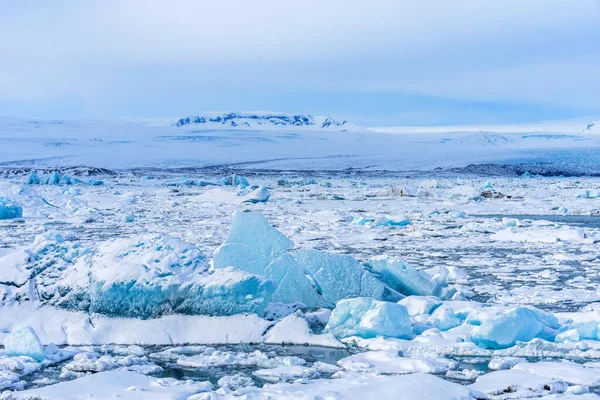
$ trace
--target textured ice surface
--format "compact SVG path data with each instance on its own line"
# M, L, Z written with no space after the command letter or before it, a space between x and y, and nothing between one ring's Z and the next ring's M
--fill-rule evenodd
M339 301L334 309L327 325L326 330L337 337L342 338L353 336L358 336L364 338L373 338L379 336L394 338L411 338L411 324L408 313L405 307L396 303L380 301L369 298L356 298Z
M440 296L442 293L442 288L447 285L445 281L446 270L444 275L437 277L431 276L424 271L420 271L400 260L391 258L384 256L378 256L367 261L367 267L389 286L400 293L407 295L432 296Z
M220 184L228 186L239 186L240 188L244 188L249 186L249 182L248 181L245 177L239 175L233 174L232 174L218 181Z
M23 209L20 205L15 202L11 200L6 198L0 197L0 220L7 219L21 218L23 213Z
M255 274L264 276L273 281L276 287L272 297L273 301L285 303L299 302L310 308L325 307L333 307L337 301L348 297L368 296L380 299L384 298L397 299L397 295L363 268L361 264L352 257L310 249L291 250L292 242L268 223L262 214L255 212L234 212L232 220L230 233L227 239L214 253L213 260L216 269L231 266ZM339 285L340 280L345 285Z
M262 277L231 268L209 271L207 262L202 252L195 246L173 237L157 234L147 234L109 240L95 247L85 249L79 243L57 233L50 233L37 237L31 250L14 252L1 258L4 268L0 273L1 281L18 287L29 296L29 300L40 300L63 308L123 317L138 317L145 318L176 313L202 315L230 315L248 312L262 314L265 305L269 302L273 287L270 281ZM30 281L37 286L37 293L30 295L25 284Z
M208 272L208 266L202 253L196 248L178 239L160 235L146 235L138 237L115 240L99 247L95 255L86 263L89 268L90 284L90 311L117 316L140 317L151 317L171 313L206 315L229 315L247 312L262 313L264 307L269 301L272 288L270 282L261 277L231 268Z
M535 338L540 337L553 339L555 334L554 329L558 329L558 322L554 316L532 308L517 307L493 318L486 320L478 327L474 331L471 338L477 345L485 348L500 349L513 346L517 341L528 342Z
M268 200L270 196L270 192L268 190L265 186L261 186L247 196L243 202L246 203L266 203Z
M41 362L45 357L43 344L42 346L39 338L34 330L30 327L26 326L27 327L20 328L13 331L5 338L4 344L6 352L10 355L19 356L27 356Z

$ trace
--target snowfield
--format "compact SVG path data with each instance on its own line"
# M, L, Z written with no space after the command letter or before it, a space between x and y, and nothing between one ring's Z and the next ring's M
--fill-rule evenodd
M0 140L13 145L0 147L0 295L0 398L5 399L265 399L597 399L600 387L600 185L596 135L580 132L472 132L380 133L324 117L290 116L285 114L213 113L166 121L58 121L2 120Z

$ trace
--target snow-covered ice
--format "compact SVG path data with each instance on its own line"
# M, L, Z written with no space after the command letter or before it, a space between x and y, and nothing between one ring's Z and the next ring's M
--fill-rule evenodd
M293 398L306 393L308 397L359 398L409 393L420 398L492 398L597 396L597 364L600 360L600 285L596 281L600 235L598 180L592 177L485 176L457 174L422 175L331 173L197 171L125 170L88 176L81 171L40 169L8 170L0 181L0 195L23 207L22 217L0 220L0 339L8 345L0 353L0 388L13 396L40 391L55 399L75 389L67 384L89 379L81 392L101 394L104 376L114 377L105 385L126 398L144 393L160 398L205 398L215 399L230 396ZM245 201L258 192L268 191L268 202ZM485 189L505 196L482 196ZM26 338L20 332L25 325L31 328ZM113 382L133 381L122 387Z

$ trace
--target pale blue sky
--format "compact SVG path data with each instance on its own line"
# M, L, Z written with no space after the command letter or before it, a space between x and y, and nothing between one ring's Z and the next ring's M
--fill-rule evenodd
M36 117L112 117L175 117L213 110L265 110L291 112L328 113L368 125L433 124L519 122L600 115L600 0L372 0L368 1L346 0L165 1L153 0L14 0L0 3L0 115Z

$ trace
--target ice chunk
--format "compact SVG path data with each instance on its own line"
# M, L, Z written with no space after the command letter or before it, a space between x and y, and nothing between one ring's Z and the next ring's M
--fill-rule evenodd
M344 347L344 345L335 338L332 334L328 333L317 335L313 334L310 329L307 320L298 315L292 314L282 319L272 328L265 334L265 343L281 344L283 343L306 344L328 347Z
M268 190L265 186L261 186L254 191L255 192L250 193L247 197L243 202L246 203L266 203L268 200L270 196L270 192Z
M246 387L250 386L254 386L254 382L252 378L239 374L234 375L230 375L224 376L218 380L217 385L227 391L227 393Z
M416 316L424 314L430 314L438 307L442 304L441 300L434 296L408 296L398 302L399 304L404 305L407 309L410 316Z
M337 301L351 297L366 296L384 299L398 300L399 296L365 270L359 262L349 256L308 249L291 251L292 242L269 224L262 214L257 212L234 212L231 229L228 239L214 252L213 262L216 269L232 266L251 273L264 276L273 281L275 288L272 299L277 302L288 303L300 302L309 308L334 307ZM340 279L345 285L339 285Z
M338 365L347 371L366 372L374 372L382 374L391 374L434 373L445 373L449 370L454 369L458 366L458 362L443 358L409 358L399 355L398 351L392 350L384 350L380 351L370 351L356 354L342 359L338 361Z
M523 398L540 397L546 395L565 392L568 387L567 383L559 379L542 377L522 371L514 370L502 370L483 375L477 378L476 382L468 387L491 396L498 396L504 394L511 396L498 398Z
M553 338L553 334L552 330L558 328L558 322L555 317L540 310L532 308L518 307L505 312L493 318L486 320L472 332L471 338L479 347L495 349L501 349L510 347L516 344L517 341L526 342L538 337L545 338Z
M40 341L40 340L35 331L30 327L26 326L12 331L5 339L4 345L7 353L14 356L29 356L37 361L41 361L45 359L44 348Z
M249 186L249 182L248 181L245 177L234 174L232 174L218 181L218 183L223 185L230 186L238 186L242 188L245 188Z
M445 307L441 307L436 309L426 322L431 325L437 328L442 331L446 331L455 327L459 326L462 322L455 314L452 309Z
M258 212L243 212L237 211L233 213L230 232L228 238L214 253L213 260L215 268L221 268L233 266L251 273L265 275L265 270L272 260L282 255L292 248L293 244L287 237L272 227L263 215Z
M516 364L528 362L525 358L519 357L500 357L498 358L494 358L489 362L488 367L491 370L505 370L513 368Z
M441 296L443 287L447 286L445 279L447 273L447 269L445 275L441 275L434 277L422 271L420 271L398 259L392 258L385 256L378 256L368 260L366 264L367 268L374 273L385 283L395 290L405 295L434 296Z
M53 173L46 178L46 182L45 183L49 185L59 185L60 183L61 178L58 172L56 171L53 172Z
M343 338L351 336L358 336L364 338L373 338L379 336L394 338L411 338L411 322L407 311L405 307L399 304L375 300L371 298L355 298L339 301L333 311L325 330L330 333L339 338Z
M0 220L7 219L22 218L23 209L20 205L15 202L11 200L6 198L0 197Z
M332 307L341 299L356 297L369 297L386 300L397 301L400 296L390 290L372 274L365 270L361 264L351 256L310 249L300 249L292 252L291 254L297 263L308 271L310 278L326 302L320 305ZM340 282L345 282L341 286Z
M41 182L41 180L35 171L32 171L29 175L27 179L26 183L30 185L39 185Z

